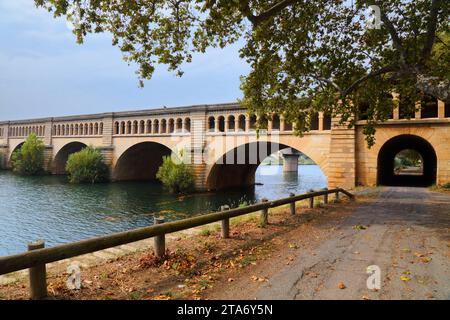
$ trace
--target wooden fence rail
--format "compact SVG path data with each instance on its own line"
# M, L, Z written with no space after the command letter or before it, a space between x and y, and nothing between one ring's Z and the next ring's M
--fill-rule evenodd
M26 252L8 256L0 257L0 275L30 268L34 271L36 266L45 266L45 264L121 245L153 237L157 237L155 243L159 243L159 247L155 249L159 255L164 251L164 236L167 234L192 228L220 221L225 221L235 217L259 211L266 213L268 208L272 208L288 204L295 208L295 202L320 196L327 200L329 194L335 194L337 199L340 192L352 199L355 197L346 190L339 188L333 189L325 189L300 195L292 195L287 198L271 201L266 201L256 204L240 208L231 209L202 215L176 221L155 224L150 226L93 238L47 248L36 249ZM225 222L224 225L229 227L229 224ZM265 214L263 219L267 219L267 215ZM226 234L230 231L226 230Z

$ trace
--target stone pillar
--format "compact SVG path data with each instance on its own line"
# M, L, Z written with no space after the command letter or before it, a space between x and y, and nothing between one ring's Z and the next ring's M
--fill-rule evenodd
M284 117L280 116L280 132L285 131L285 121Z
M268 123L267 132L270 134L272 132L273 124L272 120L270 119L269 118Z
M229 120L228 115L225 119L225 132L228 132L229 130Z
M319 112L318 119L319 119L318 128L319 131L323 131L324 125L324 114L323 112Z
M202 191L206 190L206 175L207 165L205 162L204 156L206 141L206 132L207 128L206 123L207 122L206 115L206 109L191 112L190 116L191 122L191 165L194 173L195 183L195 189L198 191Z
M49 120L45 122L44 142L44 144L47 146L51 146L52 144L52 138L54 134L53 131L53 119L49 119Z
M440 100L438 100L438 118L441 119L445 118L445 102Z
M291 149L290 153L283 153L283 172L298 172L298 160L300 155L292 152L292 150Z
M416 107L415 115L415 119L421 119L421 102L419 101L415 103L415 109Z
M114 125L114 121L113 114L111 113L106 115L105 116L102 121L103 123L103 133L102 138L104 147L105 146L111 146L113 143Z
M220 131L219 128L219 122L220 124L219 119L219 117L217 117L219 116L215 117L215 122L214 120L215 128L214 132L216 132L216 133Z
M103 156L106 164L109 166L111 166L113 162L114 147L112 146L102 146L104 147L99 147L99 149Z
M355 187L356 179L356 135L354 126L350 130L346 124L341 125L339 124L340 118L332 118L331 141L328 161L329 165L328 176L328 182L329 188L341 187L345 189L350 189Z
M53 164L52 165L53 157L53 146L51 145L46 145L44 151L44 170L48 172L52 172Z
M245 122L246 126L245 131L250 131L250 116L248 115L246 115Z
M395 120L399 120L400 116L399 109L399 94L394 93L392 94L393 96L394 107L393 112L393 119Z
M9 150L8 145L4 144L0 144L0 169L5 169L7 168L8 156Z

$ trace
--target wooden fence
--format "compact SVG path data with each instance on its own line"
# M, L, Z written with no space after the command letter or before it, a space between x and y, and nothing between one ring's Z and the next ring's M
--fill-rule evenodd
M315 197L323 196L324 203L328 203L328 195L333 193L338 200L340 192L351 198L355 198L352 194L341 188L324 189L320 191L313 191L300 195L291 194L290 197L272 201L264 199L260 203L238 208L211 213L176 221L168 222L157 218L154 225L150 226L93 238L52 247L44 248L44 241L39 241L28 244L29 251L9 256L0 257L0 275L29 268L30 280L30 298L35 299L41 299L47 295L46 280L46 271L45 264L117 246L153 237L155 238L155 254L162 257L165 252L165 234L176 232L212 223L222 221L222 238L229 238L229 219L235 217L259 211L261 212L261 225L265 226L268 222L268 209L290 204L290 213L295 215L295 202L310 198L309 207L313 207Z

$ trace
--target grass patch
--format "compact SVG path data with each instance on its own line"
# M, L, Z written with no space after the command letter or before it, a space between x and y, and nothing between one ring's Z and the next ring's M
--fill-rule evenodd
M255 212L253 213L252 213L236 217L230 219L230 225L238 225L242 223L253 222L258 222L259 220L259 212Z

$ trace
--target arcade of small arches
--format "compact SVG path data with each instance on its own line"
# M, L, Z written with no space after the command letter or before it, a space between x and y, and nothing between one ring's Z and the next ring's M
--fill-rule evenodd
M103 122L91 122L87 123L63 124L54 125L52 134L55 136L95 136L103 134Z
M191 119L187 117L185 118L153 119L143 120L114 121L114 135L132 135L155 134L191 133ZM211 115L207 117L206 132L246 132L255 130L258 119L257 115L239 114L231 114L227 115ZM293 130L293 124L286 121L278 115L274 114L271 119L264 119L263 123L268 130L273 131L285 131L289 132ZM331 117L320 112L314 114L311 119L310 126L311 130L331 130Z
M142 120L115 121L114 124L114 135L121 135L154 134L177 133L187 133L191 131L191 120L188 116L187 118L183 118L155 119Z
M266 118L260 119L257 115L239 114L231 114L229 115L209 116L207 120L207 132L248 132L256 129L257 123L260 120L262 127L267 128L268 131L285 131L290 132L294 128L293 124L287 121L278 115L274 113L271 118ZM317 113L314 113L309 124L310 126L310 130L331 130L331 117L321 112Z
M14 137L26 137L31 134L33 133L40 137L43 137L45 133L45 125L42 125L38 126L14 126L9 128L9 136ZM1 136L3 136L3 129L0 135Z

